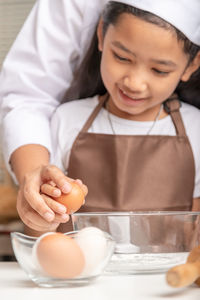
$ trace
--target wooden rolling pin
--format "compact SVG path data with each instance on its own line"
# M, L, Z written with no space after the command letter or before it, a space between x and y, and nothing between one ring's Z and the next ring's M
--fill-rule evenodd
M168 284L173 287L184 287L189 285L195 282L199 287L200 285L200 246L198 246L193 249L189 254L186 263L174 267L169 270L166 275L166 279Z

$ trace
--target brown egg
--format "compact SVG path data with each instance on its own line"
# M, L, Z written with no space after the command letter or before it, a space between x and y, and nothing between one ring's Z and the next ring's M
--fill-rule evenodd
M82 251L74 239L67 236L61 233L49 233L41 236L37 242L36 249L36 254L38 262L43 271L48 275L52 277L66 279L73 278L81 274L85 265L84 255Z
M75 182L71 182L72 189L70 193L68 194L63 194L59 197L55 198L54 199L65 206L67 209L67 213L70 214L74 213L75 212L83 205L85 196L83 191L79 185Z

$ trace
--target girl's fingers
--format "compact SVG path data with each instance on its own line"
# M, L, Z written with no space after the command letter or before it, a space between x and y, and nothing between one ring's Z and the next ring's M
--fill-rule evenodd
M58 193L58 190L62 190L60 191L64 193L68 193L70 192L72 187L71 188L70 182L73 182L74 180L64 175L64 174L60 169L53 165L48 165L43 168L41 173L42 181L45 182L52 182L52 184L58 188L55 193ZM82 188L85 195L86 196L88 192L88 190L87 186L84 185L80 179L76 179L76 181L81 187ZM49 190L48 191L47 193L45 192L43 193L50 195L49 193L53 192L53 190L50 191L50 188L44 187ZM56 197L55 194L54 197Z
M80 179L76 179L75 181L77 182L82 189L84 193L85 197L88 193L88 189L86 185L84 185Z
M45 202L48 206L50 208L56 213L62 215L62 214L66 214L67 212L67 210L65 206L55 200L51 198L46 195L43 194L41 195Z
M44 182L53 181L60 190L64 193L69 193L71 190L70 179L64 175L64 174L60 169L53 165L50 165L43 167L41 171L41 176L42 182Z
M62 194L60 189L58 189L55 185L55 183L51 182L47 182L49 183L45 183L41 185L41 191L42 193L55 198L58 197ZM70 178L67 179L71 182L74 181L76 181L80 187L81 187L83 191L85 196L87 195L88 191L88 190L87 186L83 184L81 180L79 179L74 180Z
M79 179L74 180L81 186L83 185L83 182Z
M88 195L88 190L87 186L83 184L81 180L77 179L75 181L77 182L83 191L83 192L86 198L87 193Z
M37 169L33 172L28 173L25 177L23 186L21 190L22 191L22 195L26 200L35 212L36 211L46 222L53 222L55 217L55 213L60 214L65 214L66 210L64 206L55 201L46 200L41 196L40 192L41 186L41 182L47 183L42 187L43 191L46 194L54 192L53 188L55 189L54 185L55 185L64 192L66 193L70 192L71 188L70 182L74 181L74 180L66 177L60 169L55 166L50 165ZM82 186L85 196L87 193L87 187L83 185Z
M47 183L54 187L57 185L52 181L50 181Z
M61 193L60 189L56 188L57 187L50 185L52 184L44 183L46 184L42 184L40 190L41 188L41 192L44 194L48 195L52 197L58 197L62 194Z
M81 187L84 193L85 196L85 198L88 193L88 190L87 186L83 184L82 187Z
M62 214L66 212L66 207L56 201L56 197L58 197L61 195L61 191L48 183L46 183L41 186L41 191L44 195L49 196L49 197L45 198L44 196L43 198L48 206L55 212L59 213L57 214ZM80 180L76 180L76 181L79 185L83 191L85 196L87 195L88 191L87 186L83 185L81 181ZM53 201L50 197L54 197ZM84 201L83 205L85 203Z

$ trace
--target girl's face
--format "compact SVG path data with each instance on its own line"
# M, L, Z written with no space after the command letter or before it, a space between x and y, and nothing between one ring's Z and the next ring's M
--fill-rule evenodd
M110 111L120 117L128 119L148 121L154 119L160 108L160 104L168 98L174 91L180 80L187 81L194 71L193 65L187 67L188 63L188 57L183 51L183 47L182 42L178 41L175 33L140 19L130 14L124 13L119 18L117 24L109 26L104 37L102 33L102 22L99 23L98 32L99 44L99 48L102 52L101 69L101 73L104 84L110 96L109 101Z

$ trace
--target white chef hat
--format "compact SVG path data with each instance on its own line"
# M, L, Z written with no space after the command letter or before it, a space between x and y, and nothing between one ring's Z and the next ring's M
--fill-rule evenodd
M118 2L133 6L142 10L147 11L156 15L165 20L169 23L174 26L179 30L191 41L195 44L200 46L200 0L115 0L113 1Z

